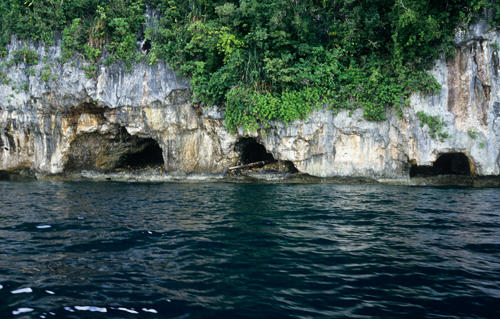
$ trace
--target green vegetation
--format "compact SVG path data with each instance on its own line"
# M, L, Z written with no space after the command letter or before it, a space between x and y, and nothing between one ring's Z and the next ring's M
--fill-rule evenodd
M49 64L45 64L41 75L42 78L45 82L49 82L51 77L51 66Z
M13 62L17 64L19 64L23 63L27 66L32 66L38 64L39 58L38 54L34 51L28 48L29 47L24 47L23 49L17 50L13 52Z
M471 129L470 128L467 132L470 138L471 137L472 139L476 139L478 137L478 133L475 131Z
M387 108L403 107L409 94L416 91L427 93L434 92L440 88L436 80L424 72L441 53L453 54L452 41L456 27L469 21L491 3L484 1L408 1L404 0L342 1L237 1L157 1L162 16L158 26L147 30L147 37L152 40L151 62L164 58L178 70L191 77L195 96L201 104L225 105L226 124L230 130L241 126L252 131L274 120L289 122L306 116L311 110L324 105L336 109L362 108L367 119L376 121L385 120Z
M484 0L476 0L471 2L474 4L472 4L475 8L475 10L479 9L482 7L485 9L488 22L493 26L496 27L500 26L500 3L498 0L494 1Z
M500 48L497 42L493 42L491 45L492 48L494 52L496 52L500 51Z
M11 84L12 81L13 80L8 77L7 77L5 73L1 72L0 73L0 84L4 85L8 85L7 86Z
M29 90L29 83L25 82L22 82L21 84L21 88L24 92L28 92Z
M401 109L412 92L432 93L440 88L436 80L425 72L430 67L433 60L442 54L453 55L453 36L457 27L464 26L482 14L495 27L500 26L500 4L494 0L453 0L439 1L417 0L307 0L301 1L279 0L68 0L5 0L0 3L0 47L4 47L10 40L11 34L52 44L55 32L62 34L63 62L77 55L87 60L85 72L88 77L96 76L99 64L104 58L106 64L121 61L129 68L137 61L145 57L151 64L163 59L182 74L190 77L196 101L204 105L217 105L225 110L227 127L232 130L241 127L252 130L267 126L272 121L290 122L305 117L316 108L327 107L333 110L362 108L366 120L383 121L389 108ZM145 25L146 6L156 11L159 18ZM138 48L138 43L146 42L144 55Z
M35 76L35 70L33 68L29 68L27 69L26 70L26 74L29 76Z
M94 78L97 74L98 69L97 65L93 64L89 64L91 65L83 66L83 69L87 78Z
M420 127L424 127L426 124L429 128L429 132L430 136L434 139L438 139L442 142L446 138L452 137L446 132L443 132L443 128L445 124L444 121L437 116L432 116L425 113L419 110L416 114L420 122Z

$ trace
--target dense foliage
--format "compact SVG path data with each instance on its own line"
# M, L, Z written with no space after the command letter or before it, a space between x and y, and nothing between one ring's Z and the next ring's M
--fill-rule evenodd
M1 0L0 5L0 44L3 48L10 40L10 36L13 34L22 39L42 40L45 44L53 44L54 32L62 32L63 44L63 54L66 59L77 53L83 54L90 62L95 62L105 50L110 53L108 61L109 63L119 60L125 61L129 66L141 57L136 49L136 42L142 31L145 20L144 12L145 4L143 0L122 0L118 1L110 0Z
M484 15L494 27L500 25L500 3L496 0L331 0L121 0L5 0L0 3L0 45L6 45L11 34L51 43L54 30L62 33L64 58L69 58L78 53L94 64L105 55L106 62L123 61L129 66L142 57L153 63L163 59L185 75L190 76L196 100L203 105L215 104L225 108L227 126L232 129L242 126L249 130L264 126L272 120L287 122L306 117L311 110L326 105L334 110L362 108L368 120L384 120L388 107L402 107L411 91L432 92L439 88L438 83L425 72L433 60L442 54L453 55L452 38L457 27L464 26L480 14ZM137 43L146 39L152 45L146 56L142 56L137 49ZM145 25L145 11L147 7L154 9L158 17Z

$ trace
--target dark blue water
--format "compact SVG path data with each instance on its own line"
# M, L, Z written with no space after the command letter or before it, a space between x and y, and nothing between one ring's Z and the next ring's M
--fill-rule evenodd
M0 318L383 318L500 318L500 189L417 188L369 185L289 184L132 184L102 183L0 182Z

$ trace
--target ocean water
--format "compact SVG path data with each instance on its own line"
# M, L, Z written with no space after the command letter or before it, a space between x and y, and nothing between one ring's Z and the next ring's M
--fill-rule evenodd
M126 183L0 182L0 318L441 318L500 318L500 189L395 187L384 185L189 183L130 184Z

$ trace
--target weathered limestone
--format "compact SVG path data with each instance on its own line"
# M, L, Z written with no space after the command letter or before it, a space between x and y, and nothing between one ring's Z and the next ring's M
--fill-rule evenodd
M58 62L62 52L59 45L46 48L29 44L30 48L37 51L41 61L37 66L14 65L7 69L7 76L12 80L10 84L0 84L0 170L28 169L43 174L56 174L78 169L113 170L125 153L140 149L139 139L153 138L162 149L165 171L191 173L219 173L238 162L238 156L234 147L239 138L247 135L244 131L232 135L225 129L222 113L215 108L199 107L191 102L191 94L188 81L179 77L164 63L152 66L137 63L129 73L121 65L101 66L95 79L87 79L83 71L84 63L77 59L66 63ZM276 159L292 162L300 172L322 177L364 177L382 180L406 181L409 177L409 165L431 165L442 154L450 152L463 153L469 158L473 175L483 176L500 175L500 63L496 43L500 43L500 32L488 31L486 24L476 24L468 32L458 33L456 55L452 61L438 60L431 71L442 86L441 92L433 96L412 95L409 107L403 110L403 115L388 114L388 121L376 123L363 120L361 111L333 113L327 110L316 111L306 120L286 125L277 123L264 135L251 133ZM442 141L430 138L428 126L421 127L416 114L419 110L440 117L445 123L444 131L452 136ZM25 47L25 43L13 39L9 47L9 59L14 51ZM51 77L46 81L41 76L49 68Z
M11 66L7 75L12 79L11 85L0 85L0 169L9 170L25 168L48 174L60 173L75 165L69 162L68 155L72 153L72 146L83 145L92 150L93 161L82 156L78 156L87 163L95 163L88 168L111 169L113 164L103 162L104 150L111 148L120 155L118 134L123 127L129 135L154 138L162 148L166 169L170 171L203 172L221 171L235 161L235 154L230 147L237 139L223 130L223 119L219 116L205 115L192 105L188 81L179 77L163 63L152 66L137 64L131 72L126 72L123 66L115 65L108 67L101 66L97 79L87 79L79 61L63 64L57 61L61 56L60 46L46 48L29 45L46 61L30 68L35 72L29 76L25 64ZM14 39L8 49L11 54L27 44ZM50 65L51 78L47 81L42 80L41 75L45 70L46 65ZM19 83L28 84L27 91L14 90Z
M415 95L411 97L410 107L403 110L403 117L391 113L387 122L375 123L364 121L360 109L350 116L345 112L335 115L325 110L314 112L308 120L296 122L287 127L279 124L265 136L261 137L267 149L271 151L276 158L293 161L299 171L322 177L341 176L371 177L378 179L407 179L409 164L430 165L442 154L450 152L464 153L470 160L472 173L479 176L500 175L500 102L499 53L494 43L500 43L500 32L488 31L486 24L476 24L467 32L460 33L457 37L458 45L455 58L447 63L444 59L436 61L432 73L443 87L438 95L428 96ZM428 126L421 127L416 113L419 111L438 116L445 121L444 131L452 136L442 141L430 138Z

